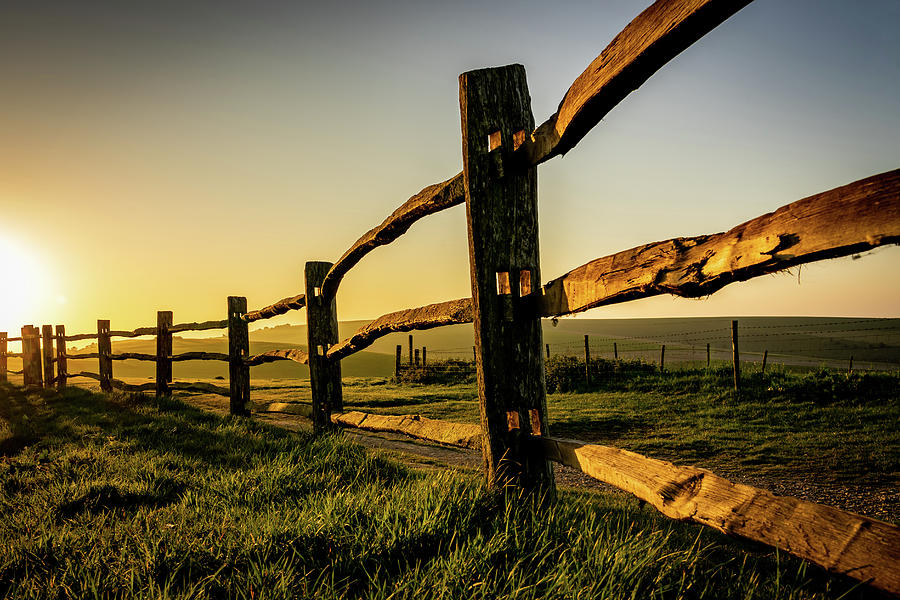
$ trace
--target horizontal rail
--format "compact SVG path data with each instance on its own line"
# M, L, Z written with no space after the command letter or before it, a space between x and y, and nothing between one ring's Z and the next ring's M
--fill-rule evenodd
M472 299L464 298L391 313L382 316L359 330L349 338L328 349L326 356L330 359L342 359L371 345L376 339L394 332L401 332L413 330L422 330L455 324L472 322L474 318Z
M271 305L255 311L248 312L241 317L244 322L253 322L261 319L265 319L284 314L292 310L302 309L306 304L306 299L304 294L299 295L283 299ZM227 321L223 321L224 324L227 328Z
M66 376L68 378L77 377L81 377L90 378L95 380L100 381L101 379L100 375L96 373L83 371L76 373L67 373Z
M223 329L228 327L228 320L219 320L217 321L213 321L197 322L176 324L167 328L168 333L175 333L187 331L202 331L216 329Z
M224 353L218 353L198 351L188 352L173 355L171 358L172 362L195 360L210 360L229 361L229 355Z
M136 360L156 362L157 357L155 355L140 353L125 352L127 353L114 353L109 355L112 360Z
M4 355L8 358L22 358L24 357L24 353L16 353L8 352Z
M23 341L23 338L21 337L8 337L6 338L7 342L12 342Z
M308 364L308 354L298 349L287 349L285 350L273 350L260 354L245 358L243 363L247 366L255 366L266 363L288 360L303 364Z
M582 471L590 476L624 490L649 503L666 516L681 521L693 521L729 534L768 544L820 565L833 572L850 576L896 595L900 590L900 528L886 523L826 506L789 497L776 496L767 491L732 482L700 468L680 466L616 448L557 438L533 436L531 440L538 445L548 459Z
M65 338L66 341L76 341L92 339L98 339L98 333L84 333L86 334L81 334L67 335Z
M91 352L93 353L72 354L68 354L67 357L69 360L92 359L99 359L99 352Z
M24 370L8 370L8 373L11 374L24 374Z
M794 202L775 211L739 225L727 232L689 238L679 238L648 244L595 260L547 283L543 288L540 306L541 316L558 316L583 311L594 307L663 294L671 294L684 297L701 297L712 293L728 284L775 272L805 263L854 254L882 245L900 242L900 170L893 170Z
M639 87L668 62L748 4L752 0L658 0L628 24L572 84L560 104L556 113L538 127L516 152L516 160L531 167L570 150L617 105L629 94Z
M424 217L463 203L465 199L464 195L463 174L461 173L446 181L429 186L410 198L378 226L369 231L356 241L330 269L322 283L322 295L327 299L333 298L344 275L366 255L376 248L393 242L406 232L415 222Z
M468 448L480 448L483 433L480 425L456 423L426 418L418 415L379 415L355 411L332 415L332 422L341 426L359 428L364 430L397 433L405 434L409 436L452 446Z
M130 331L120 330L113 330L109 331L109 337L135 337L151 335L157 335L157 329L156 325L151 327L142 327Z

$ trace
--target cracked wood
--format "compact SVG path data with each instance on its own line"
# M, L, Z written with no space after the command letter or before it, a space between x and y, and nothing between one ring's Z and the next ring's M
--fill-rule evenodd
M737 226L727 232L687 238L679 238L648 244L595 260L545 284L540 302L542 316L558 316L583 311L594 307L662 294L670 294L685 297L699 297L710 294L728 284L772 273L805 263L854 254L882 245L900 242L900 169L874 176L800 200Z
M464 298L395 312L384 315L362 328L347 339L329 349L326 356L330 359L340 359L366 348L379 338L390 333L429 329L448 325L472 322L474 317L471 298Z
M426 418L418 415L379 415L355 411L350 411L345 413L332 415L333 422L344 427L352 427L364 430L404 434L413 437L448 445L466 448L479 448L481 444L482 432L480 425L468 424L462 424Z
M255 366L266 363L286 360L293 361L302 364L308 364L309 357L307 353L297 349L288 349L284 350L273 350L243 359L246 366Z
M827 506L781 496L746 485L736 484L703 469L679 466L621 449L559 438L535 437L531 441L539 446L549 459L580 470L592 477L624 490L649 503L666 516L681 521L693 521L729 534L764 543L816 563L835 573L847 575L893 594L900 593L900 528L886 523Z
M242 318L245 322L253 322L258 320L265 319L284 314L292 310L297 310L303 308L306 304L306 298L304 294L294 296L285 298L271 305L258 310L249 312L243 315ZM224 326L227 327L227 322L226 320Z

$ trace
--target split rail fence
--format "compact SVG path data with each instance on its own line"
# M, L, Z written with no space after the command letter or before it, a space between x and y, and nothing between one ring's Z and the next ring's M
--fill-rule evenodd
M272 360L293 360L309 364L314 428L320 432L336 422L344 425L398 430L447 443L481 446L489 484L553 492L552 462L565 464L636 495L673 519L692 521L773 546L895 594L900 594L900 528L872 519L731 482L699 468L678 466L619 449L551 437L548 430L540 320L661 294L694 297L707 296L726 285L814 261L854 254L882 245L900 243L900 169L883 173L805 198L720 233L650 243L591 261L543 285L539 262L536 181L537 165L571 150L617 104L675 56L748 4L752 0L658 0L630 23L571 85L554 115L535 128L524 68L518 65L472 71L460 75L463 172L419 192L351 246L336 262L306 262L304 293L248 314L245 298L229 297L227 320L173 325L170 312L159 312L157 327L112 332L107 321L99 321L97 333L67 336L62 326L56 329L57 356L50 356L52 332L44 326L44 380L62 386L73 375L99 379L104 389L145 390L151 385L129 386L112 378L112 360L132 358L157 362L156 393L162 395L179 388L229 395L232 414L249 414L249 366ZM474 323L476 368L481 416L481 428L403 417L383 417L342 412L341 360L392 332L426 329L460 323ZM343 277L372 250L395 241L417 220L460 204L466 205L472 296L383 315L343 341L338 339L336 295ZM249 357L247 323L306 306L309 356L292 349ZM172 383L171 362L192 359L228 361L231 388ZM228 328L229 354L171 354L171 336L174 332ZM97 338L98 352L77 357L99 359L99 373L66 374L65 342ZM34 327L23 328L22 341L26 382L41 381L39 335ZM157 356L112 354L110 338L157 335Z

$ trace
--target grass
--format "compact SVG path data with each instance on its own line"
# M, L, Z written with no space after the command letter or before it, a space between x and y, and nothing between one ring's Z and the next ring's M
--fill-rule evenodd
M504 497L486 490L478 477L451 471L422 473L408 469L334 435L323 437L271 428L251 420L216 417L172 400L159 404L138 395L102 395L72 388L62 396L52 392L28 392L6 385L0 387L0 507L0 596L11 598L504 598L866 598L867 590L760 547L738 543L701 528L670 522L624 495L563 492L552 506L533 498Z

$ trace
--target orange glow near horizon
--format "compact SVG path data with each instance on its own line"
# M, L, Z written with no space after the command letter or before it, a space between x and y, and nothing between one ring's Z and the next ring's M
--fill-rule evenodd
M0 281L4 281L3 292L0 296L0 331L8 331L11 337L15 337L26 320L36 315L44 304L49 291L46 269L34 255L25 251L26 246L22 242L4 234L0 236Z

